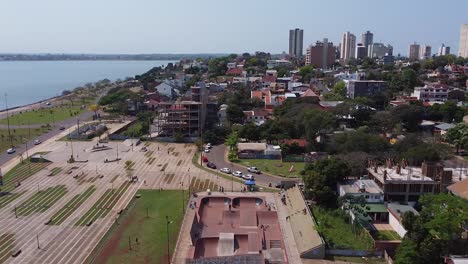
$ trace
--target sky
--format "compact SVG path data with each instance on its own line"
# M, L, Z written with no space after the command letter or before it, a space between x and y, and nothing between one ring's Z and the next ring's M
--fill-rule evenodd
M296 27L304 29L304 48L318 40L326 37L337 45L344 31L349 31L356 35L358 43L362 33L368 30L374 33L374 42L388 43L394 45L394 54L406 55L409 44L414 42L431 45L434 54L442 43L451 47L453 54L458 51L459 34L461 25L468 22L468 0L390 0L238 0L234 1L214 0L58 0L0 0L0 53L98 53L102 54L123 53L133 54L144 53L236 53L262 51L273 53L280 53L288 50L288 30Z

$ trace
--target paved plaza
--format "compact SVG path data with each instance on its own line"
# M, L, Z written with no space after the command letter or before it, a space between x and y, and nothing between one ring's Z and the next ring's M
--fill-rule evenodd
M52 163L22 182L20 186L11 191L12 194L22 194L7 204L0 207L0 262L11 263L82 263L118 217L118 213L126 207L138 189L182 189L194 191L200 191L208 189L216 190L221 186L227 189L241 190L241 184L216 176L198 168L191 163L196 149L193 144L145 143L132 147L128 142L114 141L104 144L108 149L97 151L92 149L97 143L97 139L92 141L70 142L57 140L66 135L67 130L59 135L29 150L29 154L40 152L49 152L43 156ZM19 162L18 157L1 167L4 174ZM73 151L76 163L67 163ZM15 207L26 213L15 216ZM22 250L16 257L12 257L11 253ZM148 151L141 151L142 147L146 147ZM133 176L135 181L129 182ZM45 208L44 203L51 206ZM111 125L112 130L117 129ZM114 161L118 156L120 160Z

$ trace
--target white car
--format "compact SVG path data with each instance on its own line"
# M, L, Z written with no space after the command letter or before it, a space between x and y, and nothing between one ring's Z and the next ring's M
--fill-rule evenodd
M211 143L207 143L206 145L206 149L207 148L211 149L212 148L212 144Z
M230 174L231 172L232 171L228 168L223 168L219 170L221 171L219 172L227 173L225 174Z
M34 141L34 145L38 145L41 144L41 141L37 139L35 140Z
M246 180L254 180L254 176L251 174L244 174L246 175L242 175L242 178Z
M205 148L204 152L207 153L211 152L210 151L210 149L209 148Z
M10 148L7 150L7 154L12 154L16 152L16 149L14 148Z
M239 177L243 177L243 173L240 171L236 171L231 174L234 176Z
M259 169L257 167L251 166L246 169L250 172L254 173L259 174L261 173Z

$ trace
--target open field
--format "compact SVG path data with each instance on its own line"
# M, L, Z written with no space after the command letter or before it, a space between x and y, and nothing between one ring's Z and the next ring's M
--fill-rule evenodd
M337 210L331 210L318 207L313 207L312 210L318 224L318 230L330 248L337 249L371 250L373 247L373 241L369 234L359 225L353 227L353 225L349 224L343 216L341 212Z
M0 128L0 152L6 151L10 147L12 142L14 147L23 144L49 131L49 128L45 127L39 127L37 128L20 128L10 129L11 137L11 143L8 134L8 130L5 128ZM14 155L16 154L11 154Z
M62 104L58 104L55 106L46 107L34 110L25 111L11 115L9 118L10 125L24 125L47 124L51 124L68 119L78 115L88 110L88 104L92 101L88 99L84 101L84 104L82 100L74 102L73 107L69 102L65 102ZM7 124L7 119L0 119L0 124ZM84 105L84 107L80 106Z
M255 166L263 172L279 176L288 177L300 177L300 172L304 169L305 163L303 162L283 162L280 160L256 159L240 159L235 161L244 166ZM293 171L289 173L289 171L293 165Z
M167 191L141 190L136 193L142 196L139 198L134 198L129 209L123 216L119 218L119 225L114 227L101 241L95 256L97 257L88 259L87 263L167 263L167 254L166 215L170 222L169 227L170 249L172 254L174 249L183 217L182 210L182 199L184 198L187 203L187 194L182 198L182 191Z

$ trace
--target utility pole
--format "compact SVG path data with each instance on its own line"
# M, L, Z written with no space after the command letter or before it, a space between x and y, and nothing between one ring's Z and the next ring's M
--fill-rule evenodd
M13 147L13 145L11 133L10 129L9 116L7 100L7 93L5 93L5 103L7 119L7 123L8 135L10 139L10 146Z

